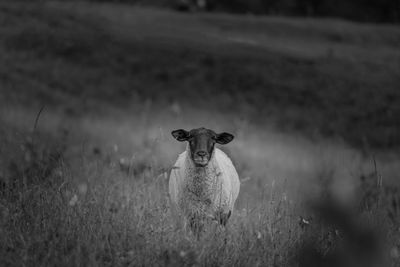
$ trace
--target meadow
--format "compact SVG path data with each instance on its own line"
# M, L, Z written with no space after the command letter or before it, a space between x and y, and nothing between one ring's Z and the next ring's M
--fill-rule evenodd
M0 265L11 266L393 266L399 265L399 196L398 189L399 164L400 68L400 30L394 26L352 23L343 20L240 16L221 14L184 14L154 8L102 3L44 1L37 3L3 1L0 7ZM234 133L235 141L222 148L233 160L242 182L236 209L226 229L211 227L199 242L188 233L174 227L169 210L167 183L169 172L177 156L185 147L171 138L170 131L180 128L189 129L200 126Z

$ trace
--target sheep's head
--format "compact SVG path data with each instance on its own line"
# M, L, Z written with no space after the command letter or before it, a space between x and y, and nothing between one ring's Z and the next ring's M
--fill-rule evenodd
M177 140L181 142L188 141L190 149L191 158L194 163L197 167L205 167L210 160L213 153L215 144L226 144L232 141L234 137L232 134L224 132L224 133L217 134L213 131L205 128L199 128L188 131L181 129L172 131L172 136Z

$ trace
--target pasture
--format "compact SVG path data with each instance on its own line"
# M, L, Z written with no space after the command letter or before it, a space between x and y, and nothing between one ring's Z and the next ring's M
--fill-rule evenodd
M6 266L357 266L395 266L399 264L399 187L400 107L400 30L394 26L361 24L339 20L241 16L221 14L183 14L165 10L115 4L47 1L38 3L0 2L0 263ZM235 211L225 230L212 226L200 241L195 241L181 229L175 229L170 215L167 188L169 172L178 155L186 147L173 139L170 132L177 128L192 129L200 126L233 133L236 140L222 148L235 164L242 183Z

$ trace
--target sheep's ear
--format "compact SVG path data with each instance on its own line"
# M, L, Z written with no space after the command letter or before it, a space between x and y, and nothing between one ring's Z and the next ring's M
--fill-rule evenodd
M177 140L182 142L183 141L187 141L189 137L189 132L182 129L177 129L179 130L175 130L171 132L172 136Z
M234 136L233 135L229 133L224 132L220 134L217 134L217 135L215 139L218 144L223 144L223 145L228 143L232 141L234 138Z

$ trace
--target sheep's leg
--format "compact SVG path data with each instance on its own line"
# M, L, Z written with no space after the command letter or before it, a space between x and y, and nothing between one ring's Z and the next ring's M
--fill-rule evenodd
M188 216L188 220L189 226L196 239L199 240L201 235L204 230L204 220L201 215L195 214L191 214Z
M231 215L231 211L229 210L228 212L220 211L217 212L216 217L217 221L223 226L225 227L227 222Z

